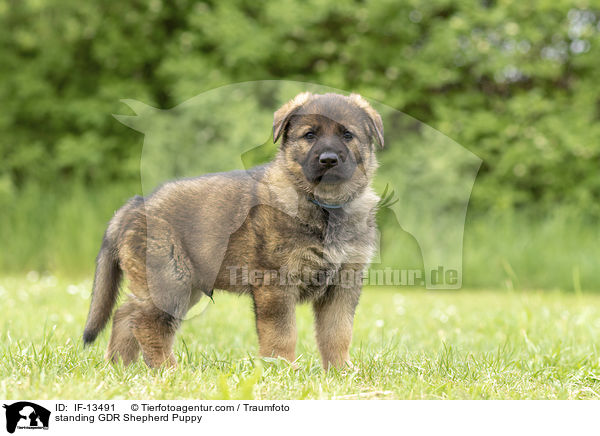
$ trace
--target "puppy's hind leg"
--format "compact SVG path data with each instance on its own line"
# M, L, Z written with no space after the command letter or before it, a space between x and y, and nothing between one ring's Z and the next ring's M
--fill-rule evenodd
M133 315L132 328L133 333L140 345L145 362L150 367L155 368L165 365L171 367L175 367L176 363L172 349L173 347L175 333L180 323L180 320L156 307L151 303L146 303Z
M147 230L146 237L143 241L147 246L144 254L136 257L131 265L125 268L132 283L133 294L138 298L136 309L132 316L132 331L141 348L144 359L147 365L154 368L164 365L174 367L176 364L172 350L176 331L189 307L192 295L192 264L172 227L166 220L155 217L147 217ZM143 274L135 274L139 269Z
M120 358L125 366L130 364L137 359L140 350L140 346L133 333L132 328L132 324L133 316L137 309L134 300L129 300L119 307L115 313L113 319L113 327L106 355L106 359L116 363Z

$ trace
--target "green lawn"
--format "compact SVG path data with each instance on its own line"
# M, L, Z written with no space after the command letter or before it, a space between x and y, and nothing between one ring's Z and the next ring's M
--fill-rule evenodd
M279 399L320 398L450 399L600 398L600 354L596 345L600 335L600 295L505 291L432 291L374 288L365 289L357 312L351 353L355 368L348 371L323 373L313 335L310 308L302 305L298 311L298 371L294 370L285 362L259 359L255 356L257 345L250 302L246 298L217 293L213 304L184 323L176 342L177 370L151 371L140 362L128 368L108 365L103 361L107 332L88 350L83 350L80 338L88 307L91 281L72 283L67 280L30 274L26 277L0 278L0 397L8 399L122 399L233 398Z

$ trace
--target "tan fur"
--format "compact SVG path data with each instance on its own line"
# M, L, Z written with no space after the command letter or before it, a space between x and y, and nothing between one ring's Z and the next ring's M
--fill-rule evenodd
M383 148L384 146L384 137L383 122L381 117L363 97L358 94L352 93L348 98L368 113L372 121L379 145Z
M273 132L273 141L277 142L282 132L286 122L289 118L293 111L298 108L309 100L312 95L310 92L305 92L299 94L290 101L277 110L274 115Z
M256 293L254 299L256 318L257 331L259 339L259 352L262 356L273 357L282 357L293 363L295 357L296 335L295 306L295 300L294 295L284 294L277 288L266 286Z
M349 355L349 349L351 341L354 310L358 302L358 295L354 293L344 293L342 290L333 294L331 298L324 298L313 303L313 307L315 315L316 331L317 343L322 357L323 365L327 370L330 366L339 368L344 366L350 362Z
M139 354L140 348L139 344L133 333L131 323L131 316L136 312L135 303L132 301L128 301L120 306L115 313L113 317L113 323L112 332L107 351L105 356L107 360L112 360L115 364L120 358L125 367L136 360Z

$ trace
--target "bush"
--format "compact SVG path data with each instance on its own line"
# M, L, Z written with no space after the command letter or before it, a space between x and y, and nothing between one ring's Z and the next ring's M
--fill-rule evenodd
M109 114L123 112L119 98L134 98L166 109L208 89L233 82L264 79L297 79L360 92L432 125L485 160L474 193L474 207L482 209L534 205L551 209L558 201L599 215L600 178L596 175L600 155L599 84L595 76L600 66L599 11L581 3L540 0L535 2L455 1L346 1L278 2L234 0L224 2L98 1L0 2L0 41L3 63L0 78L2 144L1 189L7 192L32 180L40 184L73 182L92 184L136 178L141 136L118 124Z

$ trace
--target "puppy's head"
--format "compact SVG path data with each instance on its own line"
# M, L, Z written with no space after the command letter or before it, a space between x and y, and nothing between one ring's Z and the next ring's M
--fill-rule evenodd
M377 167L375 155L375 141L383 148L383 124L380 116L358 93L347 96L332 93L321 95L306 92L298 95L274 114L273 136L275 143L281 137L282 139L278 158L283 160L284 167L296 185L301 190L325 203L338 204L346 202L360 194L369 183Z

